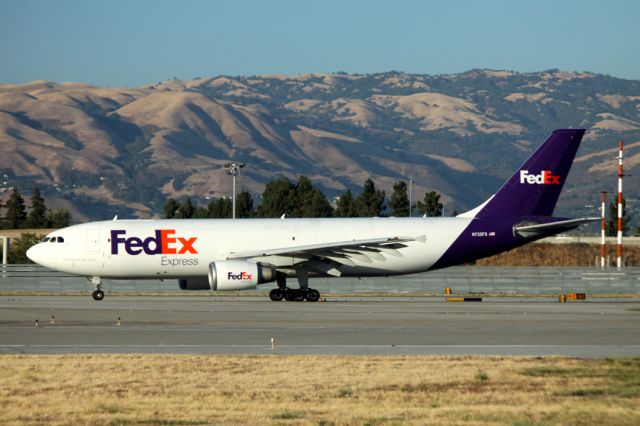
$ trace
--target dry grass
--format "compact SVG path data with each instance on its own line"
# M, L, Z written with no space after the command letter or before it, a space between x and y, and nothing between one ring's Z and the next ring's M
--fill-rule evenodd
M600 256L600 246L582 243L562 244L536 243L523 246L510 251L476 261L474 265L483 266L558 266L568 267L593 266L596 256ZM626 246L624 253L627 266L640 266L640 246ZM616 257L616 245L608 244L606 253L614 264Z
M500 357L349 356L278 356L98 355L64 355L60 356L0 355L2 370L0 377L0 423L5 424L289 424L504 424L523 425L568 424L634 425L640 423L640 359L600 360L579 360L562 358Z

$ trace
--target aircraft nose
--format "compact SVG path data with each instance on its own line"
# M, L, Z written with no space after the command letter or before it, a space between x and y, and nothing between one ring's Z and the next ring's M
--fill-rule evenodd
M40 257L41 259L40 253L40 249L39 244L36 244L28 249L26 252L26 256L33 262L36 263L40 263Z

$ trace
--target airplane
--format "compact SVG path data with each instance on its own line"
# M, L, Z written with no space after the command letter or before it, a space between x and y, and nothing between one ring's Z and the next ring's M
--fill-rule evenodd
M594 217L573 219L552 216L553 211L585 131L581 129L559 129L554 131L497 192L476 208L453 217L322 218L230 219L110 220L75 225L52 232L28 250L27 255L33 262L58 271L87 277L94 286L93 299L103 300L102 279L175 279L183 290L229 291L255 289L258 285L275 282L276 286L268 295L272 301L318 301L321 293L309 287L309 277L366 277L411 274L449 267L507 251L538 239L567 231L600 218ZM298 288L287 287L287 278L297 278Z

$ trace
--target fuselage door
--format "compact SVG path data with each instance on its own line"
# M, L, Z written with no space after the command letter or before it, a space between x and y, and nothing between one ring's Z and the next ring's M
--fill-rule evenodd
M86 231L86 251L89 253L99 253L100 245L100 231L96 229L91 229Z

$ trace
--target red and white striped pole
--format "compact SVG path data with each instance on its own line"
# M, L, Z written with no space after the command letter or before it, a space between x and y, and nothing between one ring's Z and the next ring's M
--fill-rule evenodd
M605 250L606 238L606 221L605 217L606 205L606 191L602 191L601 194L602 199L601 210L601 243L600 258L601 268L605 268L605 254L606 254Z
M617 236L617 248L616 252L617 258L617 268L622 268L622 257L623 253L622 238L623 225L622 221L623 217L623 206L622 202L623 198L622 191L623 167L623 140L620 140L619 144L618 167L618 201Z

